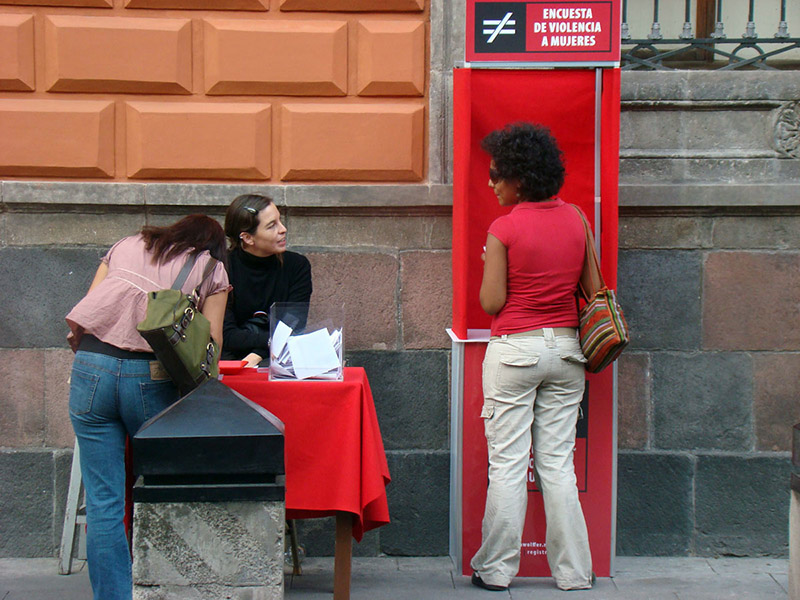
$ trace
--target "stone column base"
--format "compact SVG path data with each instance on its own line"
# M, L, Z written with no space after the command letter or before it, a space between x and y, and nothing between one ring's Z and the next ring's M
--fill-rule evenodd
M285 510L283 502L223 502L153 503L135 502L134 507L133 566L133 600L278 600L283 598L283 573Z

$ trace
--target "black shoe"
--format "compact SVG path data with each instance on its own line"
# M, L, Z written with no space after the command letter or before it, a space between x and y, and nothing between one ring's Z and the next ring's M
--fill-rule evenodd
M490 591L507 591L508 586L502 586L485 583L480 577L477 572L473 572L471 579L471 583L476 586L484 589Z

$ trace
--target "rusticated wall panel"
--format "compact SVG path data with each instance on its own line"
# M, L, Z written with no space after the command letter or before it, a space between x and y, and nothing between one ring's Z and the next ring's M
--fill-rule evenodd
M59 7L82 7L113 8L113 0L2 0L1 5L23 5L27 6L32 5L36 6Z
M132 102L127 105L127 175L132 178L230 178L252 180L264 180L270 177L270 106L260 104L197 104Z
M191 21L187 19L154 19L107 17L51 16L45 20L45 77L47 90L54 92L94 92L191 94L192 76L192 50Z
M424 94L425 74L425 27L423 23L403 21L364 21L359 24L358 35L358 94L364 96L399 95L397 96L420 96Z
M114 103L107 101L60 101L32 99L28 100L0 100L0 175L14 176L103 177L114 177Z
M264 11L268 10L269 6L269 0L125 0L125 8L166 9L205 10L241 10Z
M246 20L206 20L204 32L206 93L211 94L247 94L343 96L347 93L347 62L348 46L346 21L247 21Z
M423 106L407 104L383 104L379 105L361 104L285 104L283 108L281 138L281 179L288 181L297 180L336 180L359 179L378 181L411 181L421 178L423 165Z
M9 107L2 117L5 129L13 128L16 137L0 149L0 174L12 178L126 180L290 183L301 182L426 182L427 174L428 104L430 7L424 0L0 0L0 102ZM91 118L86 106L105 107ZM12 124L11 113L31 126Z
M0 91L30 91L34 89L34 21L32 15L22 14L0 14Z
M381 11L422 11L425 6L424 0L281 0L280 7L282 11L372 11L376 12Z

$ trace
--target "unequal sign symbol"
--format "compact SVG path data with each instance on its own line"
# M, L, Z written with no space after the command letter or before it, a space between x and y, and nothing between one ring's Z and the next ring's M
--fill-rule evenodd
M483 35L490 35L487 41L487 44L492 43L499 34L510 34L512 35L516 33L515 29L507 29L506 26L514 26L516 21L510 19L513 14L511 11L505 14L502 20L490 19L485 19L483 22L484 27L497 25L495 29L483 29Z

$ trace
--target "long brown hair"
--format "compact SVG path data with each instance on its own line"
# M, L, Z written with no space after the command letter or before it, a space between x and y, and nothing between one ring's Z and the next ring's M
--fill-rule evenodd
M199 251L208 250L212 257L226 265L227 254L224 231L217 221L205 215L194 214L185 217L173 224L165 227L145 226L141 231L147 251L153 255L153 263L164 263L186 251L194 250Z

